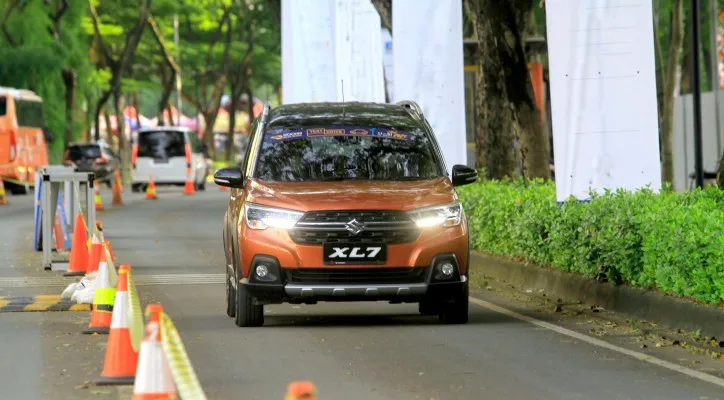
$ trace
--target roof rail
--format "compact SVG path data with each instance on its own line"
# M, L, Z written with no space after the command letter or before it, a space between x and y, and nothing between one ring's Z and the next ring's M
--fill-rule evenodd
M269 115L271 107L267 102L266 104L264 104L262 113L261 118L261 122L262 124L266 124L266 122L268 122Z
M403 100L396 103L396 104L413 111L421 116L423 115L422 109L420 107L416 102L407 100Z

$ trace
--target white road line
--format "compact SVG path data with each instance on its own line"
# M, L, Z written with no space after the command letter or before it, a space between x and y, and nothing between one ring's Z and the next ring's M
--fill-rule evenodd
M223 284L225 281L225 274L175 274L153 275L140 275L133 275L134 283L138 286L161 285L183 285L206 284ZM71 278L59 276L52 276L50 277L30 277L8 278L0 278L0 288L23 288L46 287L64 287L73 282L78 282L80 278Z
M487 309L534 325L581 341L641 360L685 375L694 378L722 387L724 387L724 379L698 371L670 362L642 353L623 348L601 340L563 327L526 316L477 298L470 297L469 301L474 304Z

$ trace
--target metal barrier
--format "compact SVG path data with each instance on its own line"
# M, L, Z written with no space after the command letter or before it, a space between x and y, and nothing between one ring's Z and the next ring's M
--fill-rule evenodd
M73 226L74 216L79 212L83 214L88 229L87 236L91 237L95 226L94 187L95 175L91 172L77 172L74 168L58 166L50 166L41 169L38 173L40 178L40 206L37 210L36 222L40 219L39 235L43 254L43 266L45 270L67 270L68 260L53 260L53 247L52 234L61 188L63 188L64 207L70 215L71 228L81 228ZM85 193L85 207L78 197Z

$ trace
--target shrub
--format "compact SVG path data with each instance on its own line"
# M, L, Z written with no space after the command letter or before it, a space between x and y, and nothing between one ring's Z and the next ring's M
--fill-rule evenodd
M556 203L554 183L534 181L525 185L521 182L486 181L459 189L460 195L470 222L474 250L518 258L618 284L624 283L688 297L715 304L724 300L724 191L714 188L678 194L667 189L657 193L647 190L632 193L622 190L593 195L590 202L579 202L574 199L562 204Z

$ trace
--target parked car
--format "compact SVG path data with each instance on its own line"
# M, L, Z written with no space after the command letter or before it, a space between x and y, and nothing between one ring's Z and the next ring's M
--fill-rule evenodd
M133 145L133 178L132 191L137 192L142 190L148 185L149 179L152 175L156 185L168 185L183 186L188 177L187 147L190 151L192 177L197 190L205 190L206 180L212 169L206 145L200 141L198 135L190 129L181 127L161 127L150 129L145 129L138 132L136 141Z
M105 143L71 143L66 150L63 161L63 165L74 166L81 172L93 172L99 182L104 183L111 187L116 170L120 170L121 161L117 154Z

